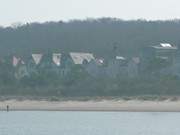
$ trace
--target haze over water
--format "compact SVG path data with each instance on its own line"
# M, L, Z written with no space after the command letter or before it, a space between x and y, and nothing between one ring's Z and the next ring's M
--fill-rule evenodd
M0 135L179 135L180 131L179 124L180 126L180 113L161 113L139 112L48 112L50 111L41 112L35 111L37 112L29 111L20 112L0 112Z

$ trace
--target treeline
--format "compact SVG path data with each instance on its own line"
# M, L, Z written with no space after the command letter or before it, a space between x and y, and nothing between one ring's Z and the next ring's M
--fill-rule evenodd
M88 96L92 97L97 96L140 96L148 95L161 96L172 96L176 95L176 96L180 95L180 78L176 76L172 75L159 75L143 76L141 75L135 78L122 77L120 76L116 78L98 77L93 77L88 74L83 68L79 67L75 67L72 72L67 75L63 77L56 74L52 74L51 72L43 72L22 78L18 81L10 71L4 70L0 75L0 95L31 96L47 96L70 97L77 97Z
M65 51L69 52L72 51L76 51L91 52L99 56L106 56L112 54L112 49L114 45L116 45L121 55L126 56L133 55L139 55L141 49L146 46L159 44L161 42L167 42L172 44L179 45L180 43L180 20L160 21L152 21L140 20L124 21L119 19L109 18L102 18L100 19L74 20L67 22L60 21L58 22L34 23L28 23L24 25L17 25L12 27L0 28L0 54L2 55L13 54L11 53L17 54L24 55L30 52L44 52L51 49L57 51Z

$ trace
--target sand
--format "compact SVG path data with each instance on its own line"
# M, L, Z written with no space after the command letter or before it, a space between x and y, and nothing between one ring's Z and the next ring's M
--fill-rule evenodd
M164 100L166 101L151 101L131 100L127 100L129 101L121 100L112 100L92 101L47 101L27 100L19 101L17 100L8 100L4 101L0 101L0 110L2 111L6 111L6 106L9 105L10 111L119 111L146 112L180 112L180 100L176 101Z

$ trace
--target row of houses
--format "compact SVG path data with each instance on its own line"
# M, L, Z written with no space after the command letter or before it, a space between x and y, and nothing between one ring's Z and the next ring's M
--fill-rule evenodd
M35 54L31 54L28 58L13 56L12 60L12 64L15 70L15 77L18 79L20 79L26 76L33 75L31 74L36 74L40 72L44 72L55 73L60 75L63 76L70 72L71 68L76 65L82 65L89 62L94 59L93 55L89 53L72 53L68 54L56 53L50 53L44 54L39 53Z
M102 58L96 58L92 53L76 52L65 53L53 53L43 54L39 53L30 55L28 58L26 58L15 56L12 57L12 64L14 69L14 74L17 79L20 79L26 76L30 76L30 75L39 73L40 72L44 72L55 73L61 76L66 76L68 73L73 72L73 68L76 67L80 67L84 69L90 75L94 77L106 77L115 78L118 76L125 76L134 77L138 75L138 66L141 60L137 57L133 57L132 59L127 59L121 56L117 56L113 58L106 59Z
M148 67L154 64L155 59L159 59L163 61L169 65L165 66L159 70L160 73L165 74L172 74L180 76L180 65L178 51L177 47L167 43L160 43L159 45L153 46L149 46L144 49L138 57L132 57L126 58L115 53L114 52L114 56L107 58L99 58L95 57L92 53L77 52L63 53L43 53L45 54L40 53L32 54L27 57L21 57L15 55L11 57L12 61L12 66L14 70L14 76L18 79L35 74L42 73L55 73L55 74L63 77L67 75L73 71L74 67L78 67L80 69L84 69L90 76L97 77L106 77L111 78L122 77L135 78L141 74L143 74L149 70ZM152 73L155 71L151 71ZM159 64L161 63L156 63Z

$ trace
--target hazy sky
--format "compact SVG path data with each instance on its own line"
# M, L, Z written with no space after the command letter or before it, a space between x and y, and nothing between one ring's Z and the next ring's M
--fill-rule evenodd
M180 18L180 0L0 0L0 25L6 26L16 22L34 22L54 21L74 19L96 18L101 17L114 17L124 19L140 19L138 18L151 20L164 19L169 19Z

